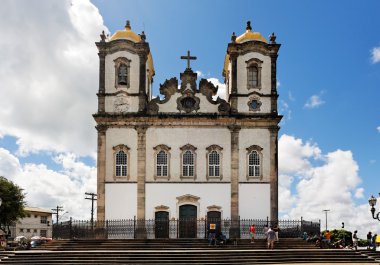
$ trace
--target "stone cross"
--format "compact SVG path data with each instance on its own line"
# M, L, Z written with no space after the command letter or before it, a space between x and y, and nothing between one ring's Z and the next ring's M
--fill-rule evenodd
M190 51L187 51L187 56L182 56L179 58L184 59L188 60L187 61L187 69L191 69L190 66L190 60L195 60L198 58L194 56L190 56Z

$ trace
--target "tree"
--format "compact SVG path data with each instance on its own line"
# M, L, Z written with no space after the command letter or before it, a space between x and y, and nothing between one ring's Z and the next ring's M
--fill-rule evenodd
M0 229L7 234L9 234L9 227L16 221L20 218L25 216L24 208L25 204L24 200L25 196L22 189L18 186L4 177L0 176L0 198L2 201L0 208Z

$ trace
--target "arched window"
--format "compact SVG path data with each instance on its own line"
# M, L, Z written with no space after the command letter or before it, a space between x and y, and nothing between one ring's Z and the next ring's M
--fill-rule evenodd
M183 176L186 177L193 177L194 175L194 156L192 152L188 150L189 151L185 151L183 155Z
M126 153L123 152L125 151L119 151L116 155L116 176L119 177L126 177L127 175L127 165L128 157Z
M209 159L209 176L212 177L219 177L220 173L220 158L219 154L215 151L213 151L208 155Z
M156 156L156 176L159 177L167 177L168 175L168 156L166 152L162 150Z
M254 145L253 145L248 148L247 149L247 180L251 179L252 178L262 178L262 150L263 150L260 146Z
M114 153L114 177L117 178L128 178L129 176L129 149L127 146L123 145L120 145L113 147Z
M212 145L206 148L207 152L207 162L208 168L207 175L207 179L212 179L216 178L221 180L222 178L222 152L223 148L217 145Z
M189 144L186 145L180 148L182 152L181 155L181 178L188 178L195 179L196 177L196 155L195 150L197 149L193 146Z
M170 150L171 148L165 145L161 144L153 148L155 151L154 157L155 165L154 178L155 180L159 179L163 179L168 180L170 177Z
M249 155L249 177L259 177L260 175L260 158L257 152L258 151L252 151Z

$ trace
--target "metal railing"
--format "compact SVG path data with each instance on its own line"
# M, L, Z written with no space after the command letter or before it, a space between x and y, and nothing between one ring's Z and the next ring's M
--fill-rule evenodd
M133 219L113 220L95 220L92 222L88 220L71 220L53 225L53 238L59 239L132 239L141 237L140 232L143 238L151 239L162 238L169 238L173 239L178 238L207 238L211 223L214 224L215 229L219 232L223 233L228 238L232 237L231 229L235 228L234 231L238 231L237 238L246 239L250 237L249 228L251 224L255 224L255 238L265 238L264 229L265 226L271 227L277 223L280 229L278 236L288 238L302 237L304 232L317 235L320 233L320 222L316 222L306 221L301 218L301 220L280 220L277 222L272 222L268 219L239 219L234 222L229 219L198 219L144 220Z

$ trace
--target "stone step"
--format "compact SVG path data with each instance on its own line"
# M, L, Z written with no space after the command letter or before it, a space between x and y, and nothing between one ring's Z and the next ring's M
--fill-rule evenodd
M374 263L374 259L369 259L357 252L352 251L338 250L288 251L277 250L269 251L259 251L255 250L247 251L242 250L238 251L218 251L188 251L184 252L180 251L147 251L119 252L115 251L99 252L78 251L74 252L61 252L57 251L53 252L30 251L16 252L14 256L11 256L0 263L5 264L113 264L117 263L130 264L207 264L238 264L253 263L260 264L305 262L306 263L320 263L329 262L352 263L358 262L363 263Z

